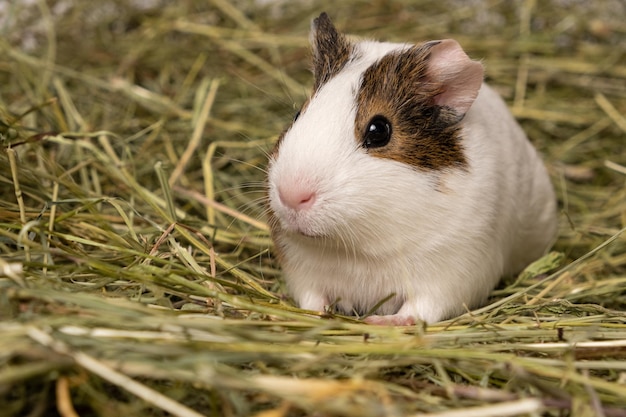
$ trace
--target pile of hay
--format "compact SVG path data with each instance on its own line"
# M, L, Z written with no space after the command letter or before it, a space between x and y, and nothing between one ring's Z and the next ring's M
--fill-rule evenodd
M420 2L163 0L25 1L0 2L0 411L6 416L409 416L626 416L626 139L626 7L621 0L492 1L426 0ZM263 167L274 140L304 100L312 83L308 68L308 30L310 19L326 9L340 29L359 35L401 42L456 37L473 58L484 59L489 82L501 92L546 160L560 200L560 232L555 251L494 291L489 305L458 318L424 328L371 327L349 317L314 317L295 308L287 299L264 219Z

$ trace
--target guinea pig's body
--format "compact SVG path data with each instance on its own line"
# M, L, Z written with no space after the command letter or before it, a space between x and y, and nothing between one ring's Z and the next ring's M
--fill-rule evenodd
M417 318L432 323L456 315L483 302L502 276L518 272L549 249L556 231L555 196L543 163L500 97L483 82L482 64L470 60L454 40L434 41L419 46L368 41L353 42L337 32L325 13L313 22L312 37L315 79L314 93L292 125L279 140L270 160L268 176L272 234L289 290L301 308L320 311L331 307L348 314L375 313L366 320L378 324L413 324Z

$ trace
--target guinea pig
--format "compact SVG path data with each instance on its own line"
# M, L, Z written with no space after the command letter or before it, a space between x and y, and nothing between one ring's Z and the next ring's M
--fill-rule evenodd
M429 323L451 318L480 305L503 276L515 274L547 251L555 238L557 223L555 194L543 162L498 94L483 82L483 64L470 59L455 40L448 39L416 44L353 40L338 32L325 12L313 20L310 37L313 54L314 87L312 95L280 137L269 158L267 178L271 234L289 292L301 309L366 315L366 323L410 326L420 320Z

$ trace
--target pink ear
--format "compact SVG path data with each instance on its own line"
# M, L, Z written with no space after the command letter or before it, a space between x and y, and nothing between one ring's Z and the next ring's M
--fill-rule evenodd
M453 108L460 114L465 114L473 103L483 82L483 65L476 61L472 61L462 49L457 40L447 39L439 42L432 46L428 66L428 76L435 83L442 85L444 91L435 97L436 104Z

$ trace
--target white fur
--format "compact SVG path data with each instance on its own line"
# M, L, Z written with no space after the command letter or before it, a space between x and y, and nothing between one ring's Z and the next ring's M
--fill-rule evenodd
M335 302L345 312L368 310L392 293L397 295L379 308L377 314L416 318L434 322L462 313L467 306L475 306L484 301L501 276L517 272L548 249L556 232L556 214L554 193L542 162L499 96L485 84L462 122L463 145L469 168L427 172L396 161L370 156L354 136L355 98L362 72L383 55L407 45L372 42L358 42L360 59L348 63L342 71L319 89L304 112L287 133L269 167L269 202L284 231L279 234L277 244L282 248L284 274L290 292L303 309L320 310ZM317 197L307 210L294 210L284 205L279 196L279 190L311 190Z

